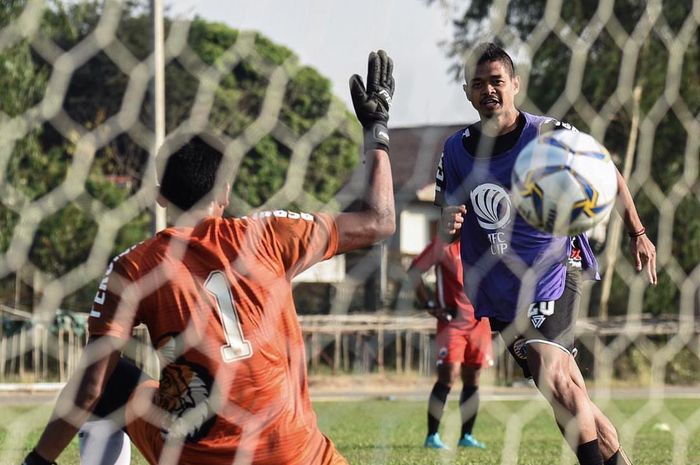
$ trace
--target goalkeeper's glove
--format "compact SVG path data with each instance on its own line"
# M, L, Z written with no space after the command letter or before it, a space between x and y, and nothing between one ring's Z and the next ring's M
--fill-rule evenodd
M350 90L354 108L358 119L364 128L364 150L375 149L381 149L388 152L389 146L389 136L387 124L389 117L389 111L394 91L394 80L392 75L393 63L390 57L382 49L376 53L371 51L368 61L367 86L366 88L360 76L356 74L350 77Z

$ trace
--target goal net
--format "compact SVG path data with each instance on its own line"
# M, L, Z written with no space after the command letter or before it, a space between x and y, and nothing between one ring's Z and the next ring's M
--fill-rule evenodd
M148 2L110 0L100 4L69 1L7 0L0 5L0 207L0 384L13 387L65 381L79 369L80 348L86 343L86 317L109 260L162 227L157 206L158 154L162 142L183 134L216 134L233 184L227 215L242 216L264 211L336 212L353 210L363 203L365 177L360 128L351 110L332 92L330 81L300 61L293 51L259 34L201 20L165 16L161 56L154 48L154 14ZM601 280L584 284L577 335L578 360L596 403L616 421L621 441L639 463L650 463L638 452L650 428L672 436L669 464L700 463L700 410L680 412L665 407L665 397L696 397L700 378L700 88L700 4L696 1L474 1L466 8L461 2L427 1L454 20L454 39L443 49L454 61L455 86L461 86L463 64L476 42L496 41L512 54L521 82L518 108L569 122L604 143L627 181L649 237L656 243L659 285L650 287L645 273L636 272L622 220L617 214L589 234L601 266ZM391 128L398 229L394 237L372 248L337 257L305 272L294 283L310 375L330 379L415 383L427 392L435 370L434 323L414 302L414 291L405 273L409 263L435 233L440 212L433 204L434 176L444 140L471 121L462 125ZM528 423L551 410L545 402L529 402L514 410L485 400L480 410L495 418L505 432L497 463L516 464L529 435ZM523 385L513 393L533 395L497 337L494 344L496 367L484 375L488 393L510 392L504 386ZM126 354L156 379L161 367L144 327L139 327ZM41 412L34 410L13 420L12 440L23 444L41 426L35 423ZM565 444L547 456L564 464L575 460ZM623 411L614 401L621 395L639 399L634 412ZM19 462L20 450L0 451L0 461ZM455 453L438 463L464 463Z

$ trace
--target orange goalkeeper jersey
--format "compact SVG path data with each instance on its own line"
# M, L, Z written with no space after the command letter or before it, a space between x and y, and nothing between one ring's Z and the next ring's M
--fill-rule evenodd
M275 211L237 219L208 218L193 228L169 228L112 260L100 287L88 322L91 336L106 335L128 339L134 326L144 323L158 353L162 369L153 403L168 413L171 421L163 438L183 441L179 463L232 464L235 457L244 458L244 463L318 465L332 463L337 456L330 441L318 430L308 391L304 344L292 297L291 278L315 263L331 257L337 251L338 235L332 216Z

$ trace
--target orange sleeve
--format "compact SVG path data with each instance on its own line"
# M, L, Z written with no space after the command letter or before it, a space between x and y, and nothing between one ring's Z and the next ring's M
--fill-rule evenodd
M280 253L280 257L287 274L290 278L300 273L316 263L330 258L336 254L338 246L338 235L337 226L333 217L329 214L317 213L313 214L288 212L284 215L275 211L276 215L269 219L276 244Z
M111 262L98 288L88 320L89 336L110 336L125 340L131 337L132 330L136 323L136 315L139 301L135 284L127 269L121 255Z

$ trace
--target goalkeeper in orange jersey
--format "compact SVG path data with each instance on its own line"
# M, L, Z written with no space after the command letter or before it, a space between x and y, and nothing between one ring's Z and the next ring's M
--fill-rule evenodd
M80 367L62 391L51 419L33 451L25 458L24 465L52 464L82 426L98 418L107 418L124 430L149 463L229 465L234 462L261 465L335 465L348 464L317 426L308 391L304 343L292 298L291 279L315 263L341 253L368 246L389 236L396 230L387 124L394 87L391 59L382 51L370 54L366 87L358 75L351 77L351 92L356 113L365 130L365 150L370 175L363 211L334 215L297 213L278 210L240 218L222 218L231 190L222 147L212 136L173 138L165 145L169 155L161 180L160 193L173 225L115 258L110 264L96 296L89 320L90 336ZM120 355L135 325L146 325L162 366L159 381L150 379Z

